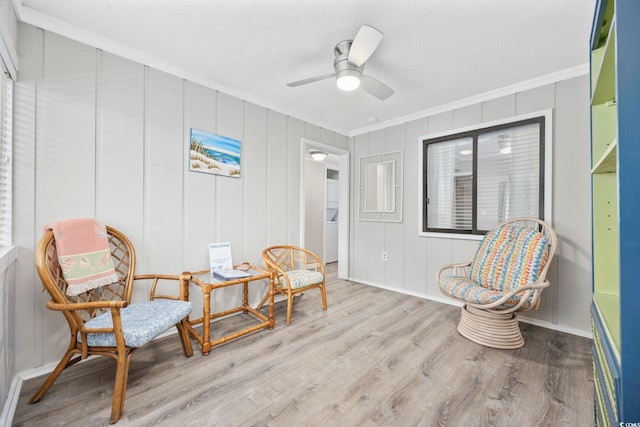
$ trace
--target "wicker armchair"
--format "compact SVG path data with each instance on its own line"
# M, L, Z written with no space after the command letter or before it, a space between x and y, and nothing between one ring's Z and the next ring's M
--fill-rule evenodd
M52 231L47 231L36 248L36 267L41 280L51 299L47 304L48 309L61 312L66 319L70 330L70 339L66 352L54 370L28 402L34 403L40 400L64 370L91 355L105 356L116 360L116 371L110 423L118 422L123 412L130 359L135 350L175 325L178 330L185 356L191 356L193 351L187 332L187 317L193 305L177 296L155 295L158 280L179 280L180 276L156 275L134 275L136 260L135 250L129 239L117 229L107 226L106 231L115 270L119 280L115 283L107 285L72 296L66 294L67 282L63 276L56 249L56 241ZM140 279L153 280L149 301L131 304L131 299L134 281ZM184 297L184 290L179 293Z
M283 245L269 247L263 251L262 255L266 269L272 272L274 279L275 292L287 296L287 311L286 324L290 325L294 297L310 289L319 288L322 300L322 306L325 311L327 306L324 263L317 255L305 249L293 246ZM257 307L261 308L268 298L268 293Z
M524 341L517 321L517 313L526 310L538 308L542 291L550 284L546 277L548 269L557 247L557 237L552 228L541 220L530 218L517 218L500 224L486 234L472 260L466 263L446 265L437 272L437 283L442 293L463 303L461 318L458 327L460 334L473 341L485 346L502 349L515 349L524 346Z

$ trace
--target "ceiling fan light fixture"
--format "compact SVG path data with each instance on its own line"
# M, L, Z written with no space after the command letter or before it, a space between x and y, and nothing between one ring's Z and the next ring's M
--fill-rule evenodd
M356 89L360 86L360 79L359 72L355 70L343 70L336 74L338 88L344 91L352 91Z
M322 161L327 157L327 153L317 150L312 150L314 151L310 151L309 153L313 160L318 161L318 162Z

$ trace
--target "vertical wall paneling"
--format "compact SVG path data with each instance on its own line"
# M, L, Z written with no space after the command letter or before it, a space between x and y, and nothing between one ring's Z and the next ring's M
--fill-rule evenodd
M405 210L404 206L401 206L403 217L402 222L390 222L384 223L384 245L383 249L387 254L387 261L383 261L384 267L384 283L388 286L401 288L405 288L405 235L403 231L406 226ZM406 124L401 124L386 129L385 136L385 152L404 151L405 145ZM410 160L403 155L403 164ZM406 176L403 167L403 178ZM403 204L407 197L403 197ZM403 194L404 192L404 179L403 180Z
M50 33L44 33L44 41L42 86L37 95L36 116L36 197L35 227L40 230L47 223L75 217L95 217L95 120L96 50ZM63 353L66 347L68 331L64 326L64 319L57 315L51 322L46 315L41 325L44 348L57 354ZM39 303L43 308L48 298L40 293Z
M551 84L541 87L518 93L516 97L516 115L520 115L535 112L551 109L554 107L555 97L555 84Z
M385 227L387 223L372 221L365 221L368 238L368 243L365 252L367 255L367 269L370 282L386 284L384 282L386 263L382 261L382 253L385 249ZM368 154L374 154L387 152L386 143L386 129L370 132L368 140Z
M218 237L216 233L216 176L208 173L189 171L190 131L193 128L212 133L216 133L216 99L217 95L215 91L190 82L184 81L184 124L183 135L184 143L182 148L184 164L184 215L183 226L185 231L183 240L184 244L183 261L184 269L188 271L197 271L208 268L209 263L208 244L216 241Z
M267 154L267 109L250 103L245 103L245 135L242 147L242 179L245 184L243 188L245 212L251 213L245 219L244 229L245 233L243 245L244 251L241 261L248 261L257 265L261 265L261 251L267 247L267 229L269 225L266 221L267 213L267 173L268 165L264 160Z
M242 257L243 228L244 218L240 219L238 213L244 211L242 194L244 177L242 163L240 178L234 177L216 176L217 195L216 202L220 208L218 212L218 226L219 240L231 242L233 259L238 259ZM217 124L218 134L239 140L244 142L244 101L219 92L217 100Z
M146 122L148 130L145 136L145 186L147 205L145 209L147 218L146 249L148 256L148 268L141 271L156 273L173 273L182 271L182 260L179 255L182 250L182 239L183 165L184 159L183 142L183 85L181 79L150 68L148 73Z
M554 180L553 221L559 237L557 271L557 280L551 285L557 287L557 323L575 328L582 328L590 322L590 314L588 308L592 298L585 291L590 289L591 275L590 261L592 252L591 241L591 217L582 213L590 211L591 207L587 189L590 184L590 153L589 146L590 136L589 127L583 126L585 116L589 116L589 92L582 89L589 86L588 76L556 84L556 94L554 160Z
M453 111L453 129L463 128L471 126L476 125L482 122L482 104L474 104L469 106L457 109Z
M312 140L319 141L323 141L323 129L318 126L309 123L305 123L305 133L304 137L305 137Z
M422 119L407 123L405 131L404 162L403 196L404 262L404 286L407 291L423 295L427 293L427 244L426 239L417 239L418 225L420 220L419 211L421 204L418 195L420 191L421 179L418 175L419 149L419 138L427 133L427 119Z
M36 110L36 98L41 76L42 64L43 32L31 26L19 26L18 49L20 53L20 78L14 85L13 164L13 242L18 248L19 254L16 264L16 277L20 278L26 286L16 286L15 313L15 325L21 325L20 330L16 332L16 343L15 350L16 372L43 364L42 331L41 325L45 299L40 297L41 284L36 274L33 262L35 244L42 234L42 230L34 225L36 205L35 190L36 186L34 169L36 165L35 142ZM24 335L31 336L29 340L21 339Z
M512 94L482 103L482 122L489 122L507 117L511 117L515 115L516 110L516 106L515 102L516 94Z
M100 78L97 84L97 89L96 138L97 142L96 153L96 218L124 232L132 241L138 253L143 250L143 183L144 177L142 168L144 152L143 136L144 94L144 67L140 65L110 54L100 52L101 65L98 69Z
M351 271L352 277L357 277L366 280L369 276L367 266L369 239L370 236L368 227L369 223L365 221L358 220L359 205L363 201L359 200L361 180L360 171L360 158L369 154L369 149L368 144L369 134L365 134L354 137L354 143L352 161L353 179L354 185L352 189L352 198L353 204L351 208L352 227L353 233L351 233L351 246L353 253L351 265Z
M288 202L288 118L283 114L270 110L267 113L267 160L268 168L266 181L268 189L266 221L269 225L267 232L267 245L288 244L288 222L290 213L288 209L282 209L286 206L292 206Z
M287 199L289 208L288 217L288 235L287 239L290 244L297 245L301 245L301 233L302 221L300 208L301 204L300 198L302 189L301 170L302 165L301 162L303 145L302 138L306 137L312 139L319 140L308 135L307 133L318 137L322 134L322 130L317 127L290 117L288 118L287 147L288 166L287 189Z
M243 257L244 226L247 216L243 202L243 183L246 179L243 172L242 159L241 161L241 173L239 178L235 177L216 176L216 197L218 228L218 240L222 242L231 242L232 258L238 261ZM244 143L244 104L242 100L218 92L216 113L218 134L239 140ZM223 307L240 305L242 300L242 287L230 287L222 289L216 293L212 306L218 311Z
M264 160L267 156L267 110L263 107L251 103L245 102L244 107L244 138L242 148L242 159L241 163L244 201L243 200L244 211L248 213L245 218L244 227L243 256L236 263L247 261L258 266L262 266L261 251L267 247L267 232L269 225L267 221L267 199L269 192L267 184L268 164ZM268 290L268 281L263 281L262 285L255 284L249 288L249 301L257 303Z

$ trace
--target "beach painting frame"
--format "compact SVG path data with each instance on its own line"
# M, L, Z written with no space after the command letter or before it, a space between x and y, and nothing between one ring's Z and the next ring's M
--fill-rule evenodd
M207 132L192 127L190 131L189 170L203 173L226 176L240 179L241 141L228 137Z

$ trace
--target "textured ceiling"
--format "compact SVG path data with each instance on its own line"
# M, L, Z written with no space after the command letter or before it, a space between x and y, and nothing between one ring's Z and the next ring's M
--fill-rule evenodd
M296 0L23 0L19 12L21 20L166 71L310 122L350 135L421 112L550 74L587 69L589 35L595 0ZM333 78L296 88L289 88L285 83L333 72L333 47L340 41L353 38L362 24L373 26L384 33L384 38L366 65L366 73L382 81L395 90L395 94L383 102L362 91L340 92Z

